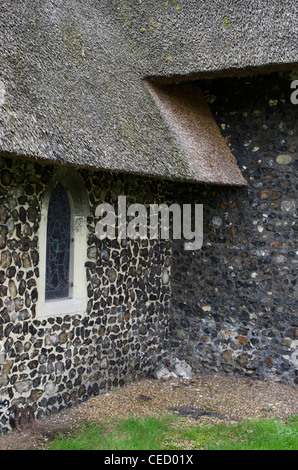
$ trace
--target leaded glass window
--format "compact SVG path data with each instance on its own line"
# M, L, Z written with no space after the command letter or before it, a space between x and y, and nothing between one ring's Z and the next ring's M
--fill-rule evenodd
M70 273L70 247L71 225L71 214L70 205L67 193L64 187L59 183L54 189L49 202L47 221L47 240L46 263L46 280L45 299L48 300L60 299L69 297Z

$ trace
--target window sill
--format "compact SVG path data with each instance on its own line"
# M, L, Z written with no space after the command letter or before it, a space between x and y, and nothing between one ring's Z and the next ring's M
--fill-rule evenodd
M45 317L53 317L53 316L57 317L67 315L72 315L81 314L85 313L86 309L86 302L80 299L72 299L51 300L44 302L42 306L38 309L38 318Z

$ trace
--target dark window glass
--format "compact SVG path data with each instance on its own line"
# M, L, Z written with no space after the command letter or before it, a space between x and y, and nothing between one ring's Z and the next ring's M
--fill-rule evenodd
M47 228L47 242L46 265L46 280L45 299L48 300L65 298L69 298L70 256L70 206L68 196L63 186L59 183L55 188L51 196L48 209Z

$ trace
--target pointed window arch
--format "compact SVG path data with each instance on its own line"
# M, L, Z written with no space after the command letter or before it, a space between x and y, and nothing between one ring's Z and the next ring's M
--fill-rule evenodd
M52 194L49 203L47 221L46 273L45 300L69 298L71 277L70 274L70 254L71 232L71 215L70 204L67 193L65 189L59 181Z
M39 235L40 265L40 276L38 281L39 297L38 295L37 313L38 317L58 316L66 314L81 314L86 311L87 303L87 285L85 264L87 256L87 216L89 212L89 202L82 179L76 171L69 168L59 168L54 174L44 194L42 202Z

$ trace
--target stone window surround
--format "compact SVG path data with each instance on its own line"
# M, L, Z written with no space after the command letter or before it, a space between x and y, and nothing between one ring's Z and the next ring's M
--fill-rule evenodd
M42 318L51 316L72 315L85 313L87 305L87 288L86 271L84 267L86 261L87 245L87 216L89 213L89 204L85 188L82 179L75 170L67 167L60 167L54 173L43 195L41 206L41 216L39 232L40 274L38 281L38 287L37 318ZM71 279L70 298L45 301L46 252L47 240L47 217L48 207L51 195L54 188L59 181L66 190L69 198L71 210L71 238L70 269Z

